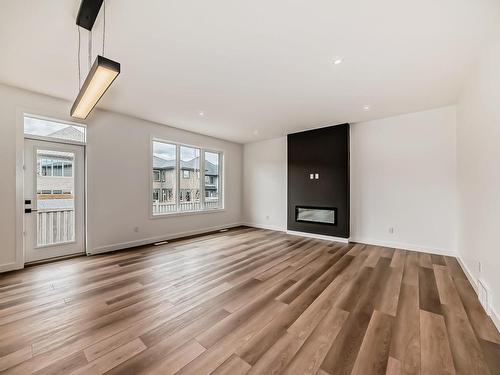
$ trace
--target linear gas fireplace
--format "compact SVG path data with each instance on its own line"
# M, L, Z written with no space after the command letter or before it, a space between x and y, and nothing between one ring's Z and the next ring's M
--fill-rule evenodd
M287 135L287 155L288 159L287 180L287 230L291 232L299 232L342 239L348 239L350 235L349 227L350 217L349 148L349 124L336 125Z
M296 206L296 222L306 222L322 224L329 225L337 225L337 209L335 208L318 207L304 206Z

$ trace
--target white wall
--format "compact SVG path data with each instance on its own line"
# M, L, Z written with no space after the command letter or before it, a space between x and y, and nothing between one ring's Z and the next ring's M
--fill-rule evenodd
M257 142L244 145L244 160L243 167L244 175L243 179L244 215L244 221L249 225L279 230L286 230L287 223L286 214L287 197L286 178L287 161L286 150L286 136L274 139Z
M464 88L457 107L457 135L459 206L459 253L468 270L475 279L481 278L488 284L492 292L493 306L496 312L496 323L500 329L500 247L499 243L500 223L500 27L493 35L491 47L485 52L478 67ZM479 261L482 265L482 271L479 270Z
M455 106L352 125L351 132L351 239L376 244L382 244L404 248L451 254L456 253L456 199ZM244 148L244 221L251 225L282 230L286 230L286 137L246 144ZM394 227L394 234L389 234L388 227Z
M451 106L373 121L353 124L351 128L351 239L355 241L392 246L402 248L445 253L456 253L456 118L455 107ZM389 227L394 228L394 234L389 233Z
M88 170L88 230L89 240L87 247L94 252L195 232L237 224L242 221L242 145L225 141L106 111L96 110L86 122L88 126L87 166ZM222 212L150 219L149 213L150 143L151 136L178 142L223 150L225 154L225 202L226 210ZM0 84L0 168L2 175L0 182L0 237L2 241L0 249L0 271L11 268L16 261L15 215L16 211L16 172L16 141L22 133L21 115L23 111L34 114L70 121L68 114L71 103L50 97L6 86ZM139 232L134 232L134 227L139 227ZM17 158L22 158L22 154L18 154Z

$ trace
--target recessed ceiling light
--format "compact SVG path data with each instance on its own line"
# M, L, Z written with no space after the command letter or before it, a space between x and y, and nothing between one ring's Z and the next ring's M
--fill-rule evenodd
M204 111L201 111L198 113L200 117L203 117L205 115Z
M370 111L371 107L370 105L364 105L363 108L364 111Z
M338 65L342 63L343 61L343 59L341 58L337 58L333 61L334 65Z

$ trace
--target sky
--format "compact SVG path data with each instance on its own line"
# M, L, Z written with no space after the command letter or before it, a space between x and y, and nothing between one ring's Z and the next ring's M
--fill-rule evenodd
M166 160L175 160L175 145L159 142L153 142L153 152L155 156L162 158ZM180 148L181 160L186 161L192 160L194 158L199 156L199 149L181 146ZM205 159L214 164L217 165L219 164L218 158L218 154L209 152L205 152Z
M66 124L35 118L29 117L25 117L24 125L24 129L25 133L33 135L45 136L67 127L72 126ZM84 132L84 127L73 126L76 130Z

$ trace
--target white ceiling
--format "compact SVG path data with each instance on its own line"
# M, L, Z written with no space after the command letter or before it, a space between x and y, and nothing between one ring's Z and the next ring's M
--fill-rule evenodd
M107 0L106 56L122 63L122 73L100 103L100 107L169 125L238 142L246 142L283 135L289 132L340 123L367 120L446 105L454 103L466 76L484 47L490 31L498 20L500 0L256 0L252 1L232 0ZM80 0L0 0L0 82L71 100L77 95L77 46L78 36L75 20ZM94 52L101 47L101 17L94 28ZM341 65L334 65L333 60L339 57L345 59ZM371 105L371 111L362 111L365 104Z

